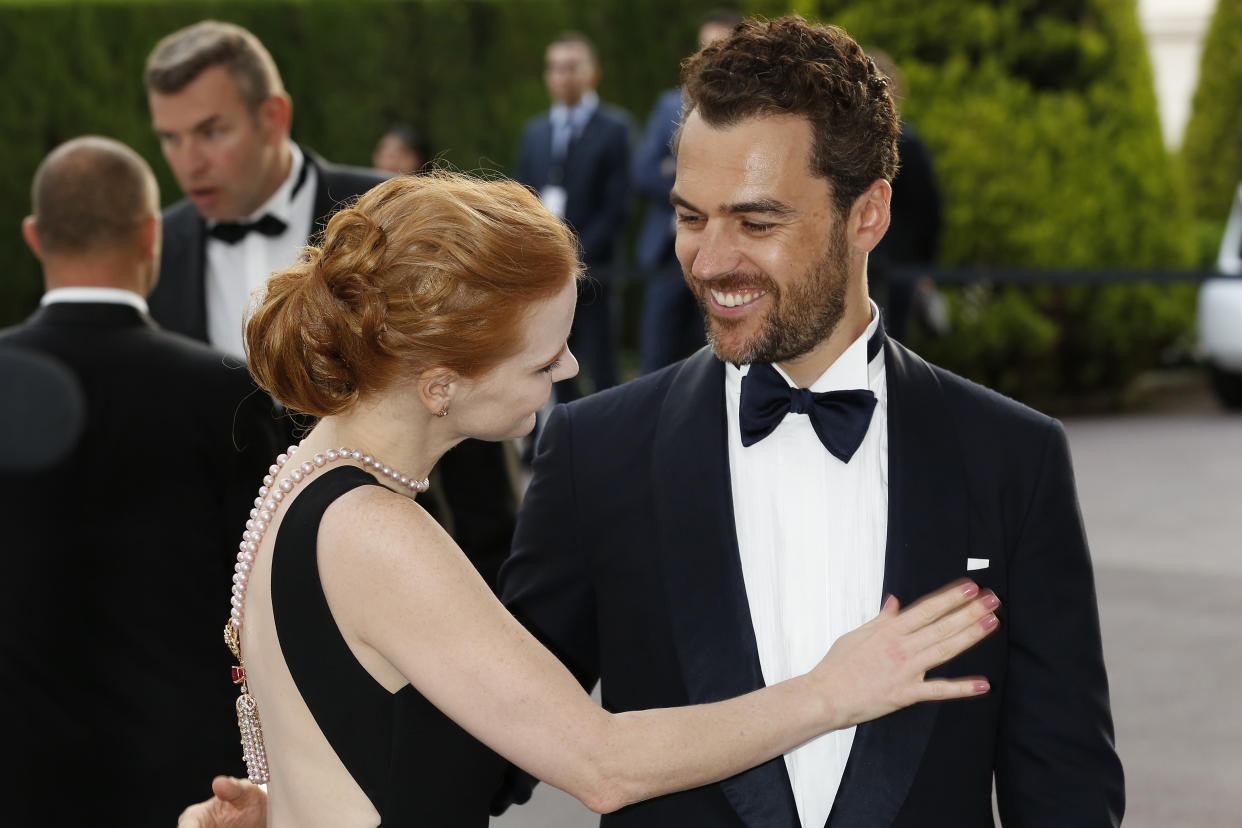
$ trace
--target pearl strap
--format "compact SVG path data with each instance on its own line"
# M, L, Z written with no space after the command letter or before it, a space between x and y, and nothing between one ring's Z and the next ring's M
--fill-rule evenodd
M425 492L429 486L429 479L417 480L403 474L362 451L343 447L318 454L296 466L277 483L278 477L299 446L290 446L285 453L280 454L263 480L242 536L233 577L230 618L224 630L225 642L239 663L231 669L233 682L242 686L236 706L245 762L247 766L249 780L257 784L265 783L270 779L256 700L248 692L240 641L246 592L254 561L263 537L283 499L322 467L339 460L353 460L412 493Z

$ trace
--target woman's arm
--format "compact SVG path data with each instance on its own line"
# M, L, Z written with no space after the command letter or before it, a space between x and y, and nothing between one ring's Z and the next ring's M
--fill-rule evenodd
M504 757L544 780L574 795L595 811L606 812L643 799L716 781L773 758L824 732L854 725L920 701L973 696L988 689L980 679L924 681L924 672L976 643L995 627L994 597L965 582L946 588L902 613L891 599L876 619L841 638L811 673L716 704L610 714L595 704L558 660L508 614L447 535L420 510L396 494L365 486L339 499L325 514L319 536L319 564L325 592L339 626L361 657L371 647L443 712Z

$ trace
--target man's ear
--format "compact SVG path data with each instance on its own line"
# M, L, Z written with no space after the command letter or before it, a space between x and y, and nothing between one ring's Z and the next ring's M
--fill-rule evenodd
M292 99L285 93L271 95L260 104L259 111L260 119L267 129L268 139L273 144L283 141L290 135L292 120Z
M32 214L24 218L21 226L23 238L35 257L41 261L43 257L41 244L38 236L36 220Z
M851 246L864 252L870 252L879 242L889 227L891 217L890 208L892 191L890 182L883 179L877 179L856 200L851 209L848 228L849 241Z
M157 213L148 215L143 219L139 229L138 238L143 262L157 260L160 254L161 230L161 216Z
M424 370L419 376L417 382L417 389L420 400L428 412L433 415L438 415L450 409L454 398L460 389L462 378L454 371L447 368L439 367Z

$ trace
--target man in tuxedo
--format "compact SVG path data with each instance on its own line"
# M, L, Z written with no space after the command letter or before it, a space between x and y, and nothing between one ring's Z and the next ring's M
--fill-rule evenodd
M4 351L48 358L72 379L70 403L80 411L70 444L21 471L0 470L0 498L6 512L6 568L15 586L7 602L13 619L0 636L3 708L15 712L6 727L12 763L3 784L11 824L96 824L99 813L124 808L127 825L169 825L211 772L241 768L228 652L218 634L228 616L227 595L236 549L257 484L279 443L266 401L242 365L190 338L160 330L149 317L145 300L157 277L160 241L159 196L151 170L134 151L110 139L86 137L59 146L41 163L33 182L33 215L23 222L23 235L42 264L46 290L39 309L24 323L0 332ZM148 789L137 813L123 792L132 779L141 779ZM63 402L43 413L55 424L63 417Z
M151 315L163 325L244 359L243 318L253 291L262 287L269 275L292 264L303 246L316 237L339 207L384 179L375 171L333 165L290 140L293 105L270 53L251 32L234 24L207 20L169 34L159 42L148 57L144 77L153 123L164 155L186 198L165 210L162 279L151 297ZM445 526L491 584L509 546L517 503L504 445L467 441L442 458L424 504ZM297 437L290 420L290 439Z
M978 700L920 705L809 742L783 757L717 784L640 803L602 818L603 826L792 826L991 827L993 783L1005 826L1119 825L1124 805L1122 770L1116 757L1091 567L1064 433L1058 422L923 361L885 334L867 291L867 256L887 230L899 124L886 82L855 42L841 29L787 19L748 22L689 60L682 71L686 100L671 201L677 212L676 253L706 316L710 349L628 384L553 410L541 439L511 556L500 574L504 601L588 686L600 679L604 706L615 711L716 701L807 671L838 636L873 617L888 593L907 603L955 578L969 576L1003 600L1001 632L940 669L947 675L985 675L993 690Z
M646 279L640 330L640 371L649 373L687 356L703 344L702 317L695 299L682 277L681 268L674 251L675 229L675 211L668 200L675 176L676 160L672 152L671 141L682 115L682 92L679 86L661 93L649 117L646 128L634 155L631 173L632 185L648 201L636 247L636 260ZM707 16L698 31L698 45L700 49L730 33L743 18L735 12L716 11Z
M553 104L549 111L530 120L524 129L514 178L537 191L546 207L572 227L579 239L582 260L591 278L583 281L569 344L597 391L615 385L618 380L613 301L613 267L616 237L626 214L632 121L623 111L601 102L595 90L601 76L593 44L580 33L565 33L552 42L546 49L544 79ZM568 400L582 395L578 378L557 383L557 399Z

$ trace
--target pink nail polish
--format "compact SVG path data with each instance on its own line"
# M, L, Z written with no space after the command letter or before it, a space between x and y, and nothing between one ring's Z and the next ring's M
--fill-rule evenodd
M980 694L988 692L990 689L990 685L988 681L984 680L975 681L973 687L974 692Z
M995 615L990 614L982 619L980 623L984 628L989 630L995 627L999 622Z
M990 610L994 609L1000 606L1000 600L994 593L990 593L983 597L982 602L985 607Z
M968 582L961 588L961 595L964 597L970 597L978 593L979 589L978 585L973 582Z

